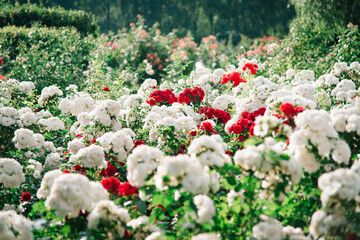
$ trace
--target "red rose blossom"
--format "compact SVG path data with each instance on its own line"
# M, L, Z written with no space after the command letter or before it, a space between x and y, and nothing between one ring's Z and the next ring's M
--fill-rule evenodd
M106 169L101 172L102 175L105 176L111 176L115 175L116 171L117 173L117 168L110 163L110 161L108 161L108 164Z
M177 99L175 95L170 89L165 89L167 90L156 90L150 94L150 95L146 102L151 106L158 105L156 104L162 105L166 104L171 105L175 102L177 102Z
M232 81L234 87L238 86L241 82L246 82L246 80L240 77L241 73L237 72L233 72L228 74L223 75L223 76L220 83L222 84L226 84L227 82Z
M192 130L191 132L190 130L190 135L194 137L197 135L197 131L196 130Z
M242 142L248 138L248 136L252 136L253 134L254 129L255 125L255 120L259 115L263 116L266 110L265 108L260 108L252 113L250 113L245 111L241 113L241 118L234 124L230 127L228 131L231 133L238 134L238 141Z
M120 180L113 177L108 177L110 178L104 179L102 180L101 183L106 190L113 194L115 194L117 192L120 185Z
M109 87L105 87L104 86L103 91L108 91L106 92L110 91Z
M118 190L118 195L121 196L125 196L134 195L138 193L138 189L130 184L131 183L127 182L123 184L121 184L119 185Z
M257 67L258 69L258 65L253 63L247 63L243 66L242 70L245 71L247 70L245 69L249 69L252 74L255 75L256 75L257 72L256 71Z
M211 123L209 122L203 122L200 127L201 129L207 132L213 132L213 128Z
M295 116L299 113L304 111L304 108L299 106L298 107L294 107L292 104L288 103L283 103L282 105L281 103L279 110L283 113L285 117L291 117Z
M280 105L280 108L279 108L282 113L286 116L288 116L288 117L293 115L294 113L294 108L292 104L288 103L284 103Z
M180 103L184 103L188 104L191 102L200 102L204 99L205 93L200 87L194 87L194 89L186 88L183 92L179 94L178 101Z
M24 192L21 197L21 200L26 202L31 200L31 194L28 192Z
M226 123L231 119L231 115L227 112L219 109L215 109L206 107L204 107L199 110L200 115L201 114L204 114L207 118L208 119L216 118L224 123Z
M347 240L356 240L357 235L354 233L352 232L347 235Z
M79 172L80 172L84 169L79 165L75 165L74 167L73 165L73 170Z
M142 140L138 140L134 141L134 147L135 147L145 144Z

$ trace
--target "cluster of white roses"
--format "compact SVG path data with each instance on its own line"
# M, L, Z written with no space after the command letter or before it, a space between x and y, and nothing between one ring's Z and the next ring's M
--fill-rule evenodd
M314 213L311 219L310 232L313 236L317 238L321 236L324 240L326 236L330 236L341 232L341 231L350 232L357 232L359 226L354 222L352 217L344 213L348 212L353 213L358 213L360 208L360 162L358 158L354 163L350 169L342 168L337 169L334 171L322 174L318 180L318 186L322 191L321 196L322 208Z
M41 188L37 191L37 196L39 199L46 198L45 207L53 209L58 217L63 218L68 215L76 218L81 210L91 211L96 203L102 200L107 200L108 196L107 192L99 182L90 181L87 177L80 174L65 174L58 170L53 170L46 173L41 183Z
M18 92L22 94L28 94L34 90L35 86L33 82L27 81L20 82L17 80L13 79L9 79L6 81L0 81L0 107L4 105L5 102L10 100L14 97L12 96L18 93ZM17 98L19 97L18 95Z
M118 159L121 161L125 160L130 152L134 147L133 139L131 138L135 137L135 133L130 129L128 128L124 128L116 132L108 132L103 135L99 138L97 140L106 153L109 153L110 150L116 154L117 154Z
M77 116L82 113L85 112L89 113L90 112L95 108L95 103L96 101L87 93L82 92L78 92L76 91L74 95L70 97L62 98L59 103L59 108L62 112L64 114L70 113L75 116Z
M46 142L44 136L40 133L35 133L31 130L24 128L20 128L15 131L14 135L15 135L13 139L11 140L15 143L15 147L20 150L30 150L25 153L26 157L44 156L46 150L51 151L49 152L55 153L57 150L54 145L53 142L47 141Z
M260 217L262 221L254 226L252 230L253 232L253 237L258 240L283 240L287 239L306 240L311 240L310 236L306 237L301 229L302 228L295 228L291 226L289 226L283 227L281 223L277 220L269 217L265 215L261 215Z
M314 146L316 147L317 153L323 158L327 159L331 156L334 161L338 163L348 163L351 155L351 149L345 141L339 139L338 133L336 131L331 125L330 118L330 114L324 110L308 110L301 113L296 117L295 122L298 128L291 136L290 139L289 150L293 152L295 157L301 164L306 171L313 172L319 169L321 165L320 163L320 159L316 159Z
M2 210L4 211L0 211L0 229L1 239L5 239L14 240L12 239L30 240L34 239L33 234L33 226L32 222L28 220L28 219L21 215L18 215L15 211L11 210L7 211Z
M122 238L125 234L125 230L126 224L130 221L130 217L128 212L126 209L118 207L113 201L103 200L98 202L93 210L88 217L88 225L89 229L95 229L104 228L110 235L112 239Z
M0 158L0 183L1 183L7 188L17 188L19 187L21 183L25 182L25 177L23 172L23 168L20 163L13 159L5 158Z
M35 113L29 108L25 107L18 110L12 107L0 107L0 125L7 127L16 125L17 127L22 128L22 127L39 126L43 129L40 130L57 131L61 130L65 128L64 123L57 117L53 117L50 112L42 111Z
M54 86L51 86L43 88L40 96L38 100L38 103L43 106L44 105L46 105L46 102L50 99L57 96L62 96L63 94L63 93L58 87Z
M234 161L236 165L240 165L243 169L255 171L255 176L263 179L262 186L264 189L261 195L268 195L273 196L273 191L276 185L285 181L290 182L287 184L295 184L300 181L302 174L302 168L297 159L289 157L286 153L286 143L282 142L278 142L272 137L265 138L263 143L257 146L251 145L242 150L237 151L234 156ZM289 187L288 187L283 190L289 190Z

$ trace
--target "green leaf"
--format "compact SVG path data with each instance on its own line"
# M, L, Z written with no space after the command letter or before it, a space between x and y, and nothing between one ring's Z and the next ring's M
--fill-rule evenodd
M258 137L250 137L252 138L248 138L246 141L245 140L243 144L244 148L251 145L257 145L261 143L262 141L262 139Z
M45 208L45 203L44 201L40 201L35 203L34 203L32 207L34 212L41 213L41 214L47 211L46 206Z
M146 129L138 129L138 131L136 131L140 134L143 134L148 132L148 130Z
M166 182L170 182L170 180L169 175L168 177L167 175L163 177L163 181Z
M190 207L193 211L197 212L198 210L196 206L192 200L189 204Z
M232 177L226 177L227 182L231 185L236 185L237 184L236 180Z
M163 195L159 194L157 194L153 196L152 200L152 204L156 205L161 204L163 199Z
M290 156L286 154L282 154L278 157L280 157L280 159L285 160L289 160L290 158Z
M146 214L147 212L147 207L145 203L139 198L138 197L135 199L138 210L143 214Z
M71 227L68 225L66 225L62 227L61 232L66 238L70 233L71 231Z

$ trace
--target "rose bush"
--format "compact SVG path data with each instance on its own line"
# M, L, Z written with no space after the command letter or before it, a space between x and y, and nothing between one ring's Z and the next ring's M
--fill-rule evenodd
M198 46L188 39L174 39L170 36L163 36L155 30L150 33L142 29L141 22L132 27L129 37L125 32L110 45L107 35L98 39L98 56L91 61L90 68L83 73L87 80L82 91L74 84L62 89L55 85L37 89L33 82L15 80L4 74L0 87L0 235L8 239L194 239L249 239L274 240L299 239L356 239L360 237L360 160L359 156L360 112L360 63L355 61L335 63L327 66L326 73L320 74L312 69L279 68L271 62L277 50L257 59L246 59L247 55L227 59L211 52L215 47L205 45L214 40L211 36ZM139 46L147 47L142 53L151 51L143 68L136 65L144 60L139 54ZM190 66L185 56L191 57L196 55L202 57L203 61ZM183 59L175 59L172 51L182 51ZM120 73L125 75L127 84L115 75Z

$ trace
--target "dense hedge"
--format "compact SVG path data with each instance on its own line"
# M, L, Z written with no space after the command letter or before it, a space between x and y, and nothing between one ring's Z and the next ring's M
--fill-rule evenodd
M14 6L8 5L3 8L0 13L0 27L9 26L7 25L22 26L30 27L35 24L39 24L48 27L64 27L71 26L76 28L80 32L85 35L88 34L93 34L97 37L99 28L95 21L93 16L89 13L83 11L71 10L66 10L60 7L48 8L40 7L36 5L30 4L23 4L25 5Z
M0 55L4 62L0 67L0 74L10 78L14 78L21 81L33 81L39 89L49 85L56 84L63 88L71 84L81 85L85 78L82 73L88 66L90 52L93 47L93 37L88 37L84 38L75 28L40 28L36 27L32 28L10 26L0 29Z

